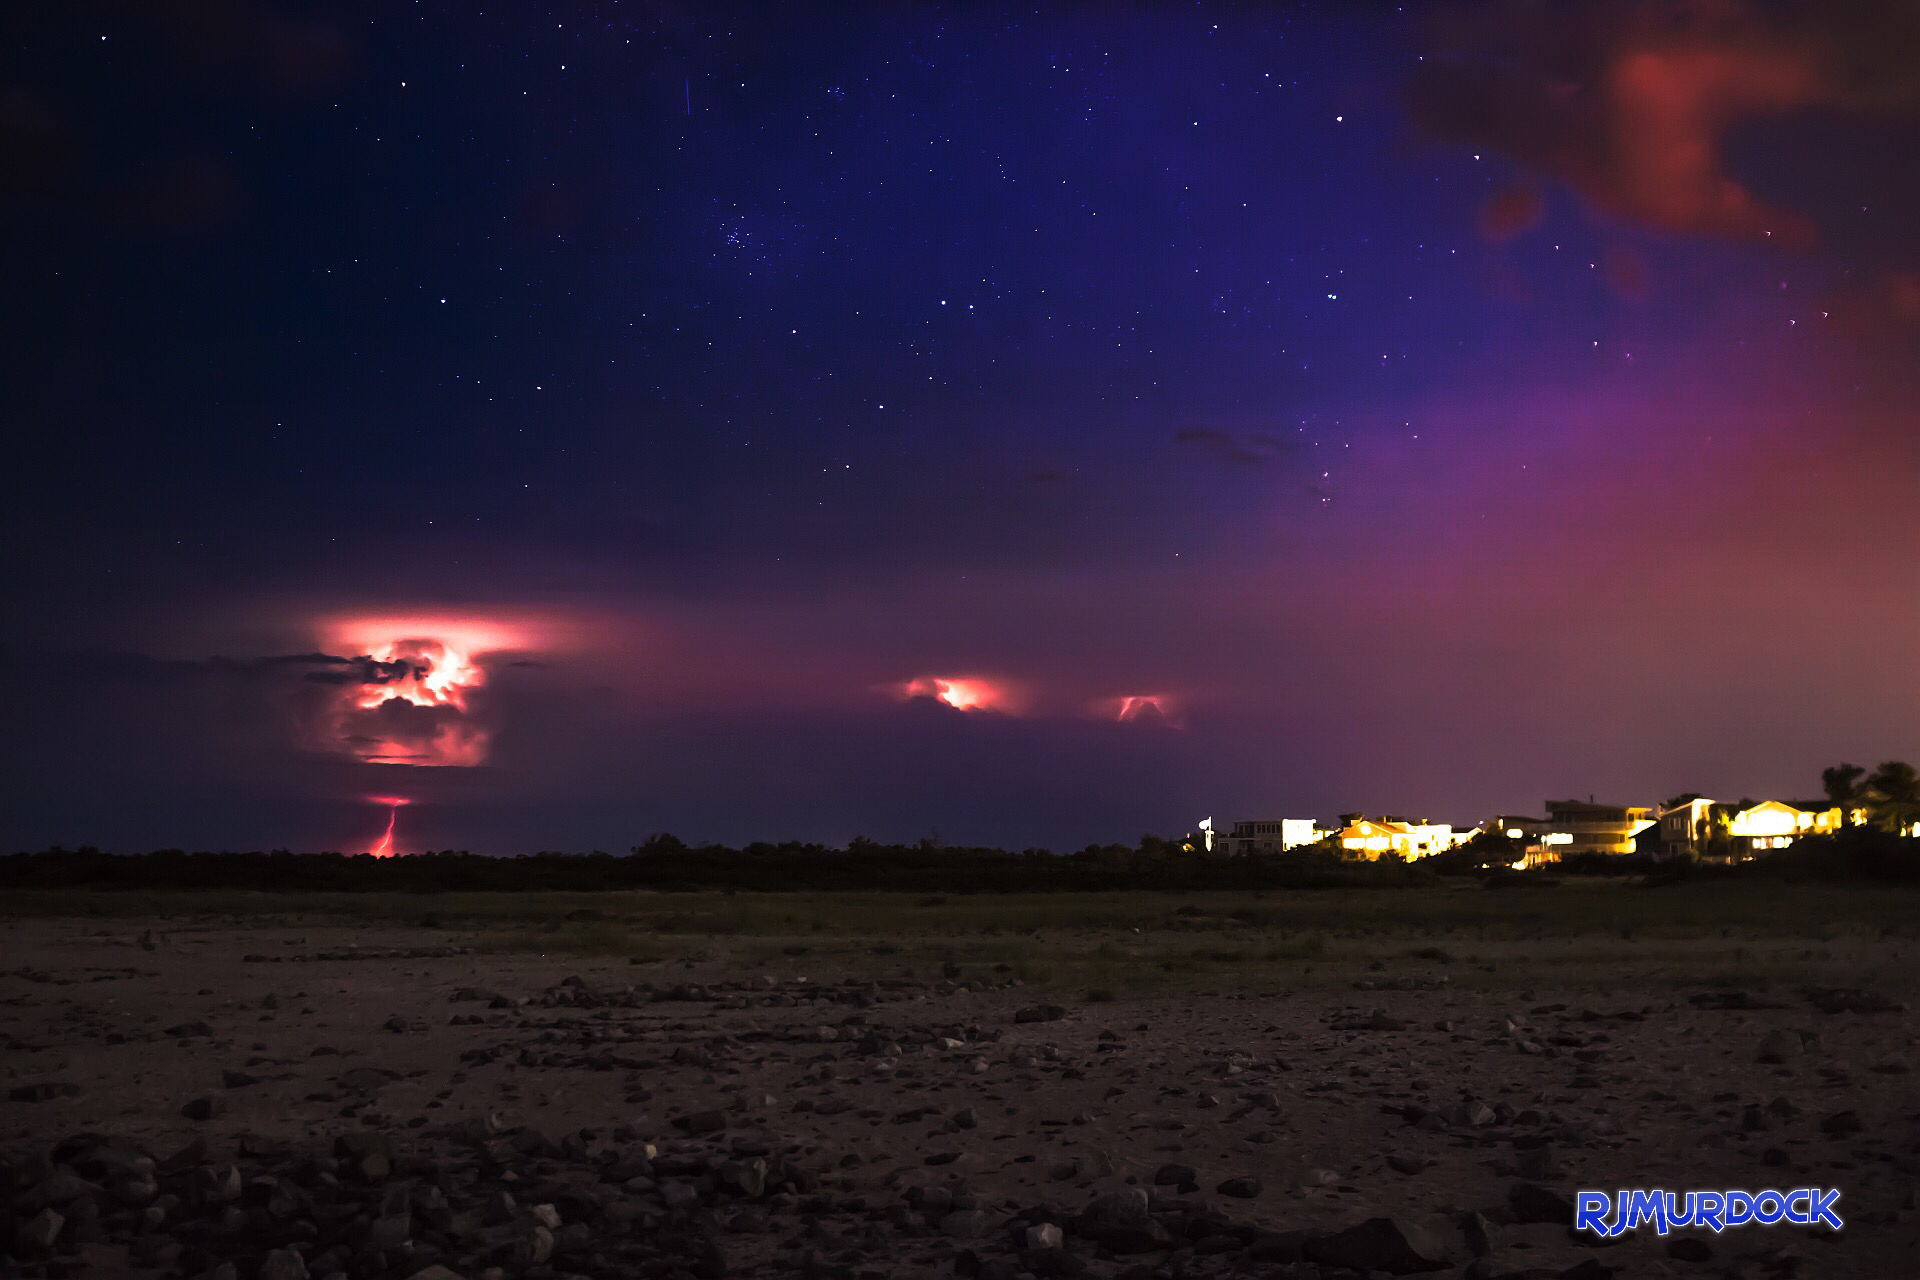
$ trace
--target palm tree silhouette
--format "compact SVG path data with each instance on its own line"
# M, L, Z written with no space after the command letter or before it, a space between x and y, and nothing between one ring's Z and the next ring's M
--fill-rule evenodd
M1866 799L1875 823L1897 835L1909 833L1920 820L1920 775L1912 764L1902 761L1886 761L1877 767L1866 783Z
M1822 781L1826 796L1830 802L1839 807L1841 826L1845 828L1851 824L1853 813L1864 797L1860 779L1866 774L1865 768L1849 763L1842 763L1822 771Z

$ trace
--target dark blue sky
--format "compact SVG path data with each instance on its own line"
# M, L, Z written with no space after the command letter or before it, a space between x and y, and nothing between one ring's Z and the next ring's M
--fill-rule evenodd
M408 795L403 846L619 848L664 827L694 839L872 836L1068 846L1222 819L1384 810L1462 821L1561 794L1802 793L1824 763L1916 753L1916 341L1914 20L1895 5L1725 7L1704 20L1676 6L783 6L603 5L483 12L233 2L224 6L76 4L0 18L0 269L9 282L1 408L18 428L8 480L9 769L24 784L0 834L12 844L349 847L380 825L366 795ZM456 705L339 708L373 669L334 662L455 634L488 636ZM905 695L977 680L981 708ZM443 766L370 763L403 739Z

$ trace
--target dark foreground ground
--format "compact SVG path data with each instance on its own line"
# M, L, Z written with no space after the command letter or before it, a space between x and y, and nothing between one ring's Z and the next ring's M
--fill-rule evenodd
M1916 898L1910 891L1807 890L1714 900L1712 885L1653 891L1597 882L1548 890L968 898L646 894L354 897L15 895L2 905L8 972L0 976L0 1181L9 1223L0 1275L468 1278L499 1276L1460 1276L1891 1277L1920 1275L1920 1091L1914 1087ZM1578 1188L1841 1188L1842 1232L1766 1226L1594 1242L1565 1225Z

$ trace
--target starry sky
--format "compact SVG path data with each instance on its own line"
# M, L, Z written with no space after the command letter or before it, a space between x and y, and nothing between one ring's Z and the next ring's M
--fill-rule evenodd
M1920 756L1920 17L1901 3L940 5L75 3L0 15L0 413L7 431L4 847L369 849L399 797L397 848L621 850L662 829L694 841L878 839L1064 848L1241 819L1391 811L1464 824L1570 795L1646 805L1676 793L1798 798L1831 762Z

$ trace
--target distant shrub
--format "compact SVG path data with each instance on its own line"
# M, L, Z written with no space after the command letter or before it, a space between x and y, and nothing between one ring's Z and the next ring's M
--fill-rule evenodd
M866 841L844 851L798 842L750 845L745 851L718 846L689 847L674 837L656 834L625 857L544 852L514 857L486 857L451 851L381 859L364 855L161 851L131 856L62 848L0 857L0 889L51 889L306 892L569 892L634 889L661 892L914 892L928 909L948 905L950 894L1121 891L1175 892L1208 890L1247 893L1294 889L1392 887L1435 882L1419 867L1346 862L1325 852L1303 851L1280 856L1213 859L1190 856L1145 857L1127 846L1096 846L1071 855L983 848L885 846ZM656 927L664 931L695 931L700 922L664 919Z

